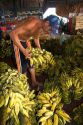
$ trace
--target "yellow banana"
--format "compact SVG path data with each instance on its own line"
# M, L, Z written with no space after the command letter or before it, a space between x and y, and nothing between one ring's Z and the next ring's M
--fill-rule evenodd
M29 118L28 110L27 112L24 108L21 110L21 114L22 113L27 117Z
M40 124L43 125L47 125L46 121L44 121Z
M12 97L13 98L11 98L9 103L9 107L12 108L16 101L14 94L13 92Z
M52 97L58 92L54 91L51 93L51 97Z
M41 116L45 113L49 111L49 110L46 109L46 107L43 107L43 108L39 110L37 116Z
M48 119L47 120L47 125L53 125L52 119L50 118Z
M69 115L62 110L56 111L56 112L60 117L64 117L62 118L66 120L64 121L70 122L70 118L71 119Z
M47 116L51 117L53 115L53 111L49 111L45 113L45 116Z
M54 102L51 108L52 111L54 112L57 105L57 104L58 103Z
M5 106L7 106L9 99L9 94L7 92L5 99L4 107Z
M44 122L42 121L46 122L46 120L50 117L48 116L42 116L39 120L39 122Z
M11 111L11 108L7 107L6 112L8 115Z
M51 103L47 103L47 104L42 105L47 108L52 106L52 104Z
M46 97L42 96L44 95L39 95L38 98L40 100L46 100Z
M47 100L42 100L42 103L47 104L51 103Z
M15 106L15 113L18 117L19 111L19 103L16 103Z
M38 63L38 60L34 57L33 56L33 61L34 63Z
M29 111L33 111L32 110L31 106L24 106L25 109Z
M34 90L29 93L29 98L32 98L34 95L35 97Z
M0 108L4 105L5 101L4 98L5 97L0 95Z
M40 65L42 65L43 62L42 62L41 58L38 57L37 60L38 60Z
M43 63L44 61L45 63L43 56L40 55L39 57Z
M49 93L45 93L45 97L49 100L50 100L51 94Z
M59 119L58 120L58 115L56 114L54 114L54 124L52 125L58 125Z
M32 58L30 58L30 64L32 67L34 63Z
M19 93L15 93L15 96L22 100L24 100L24 96L23 95Z

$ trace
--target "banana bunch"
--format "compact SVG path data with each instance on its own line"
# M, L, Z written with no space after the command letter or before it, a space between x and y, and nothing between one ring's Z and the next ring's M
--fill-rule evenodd
M83 123L83 103L77 107L73 109L73 119L75 122L75 124L80 125L82 125Z
M48 70L51 74L53 72L55 65L55 61L53 55L49 52L43 49L42 51L40 48L31 48L33 49L29 51L29 49L27 49L30 53L31 51L32 57L31 59L30 57L30 64L31 66L34 65L36 70L36 72L37 74L41 72L41 71L44 72L42 71L46 72L44 71L48 72Z
M76 88L74 94L75 92L75 97L74 95L75 100L78 100L82 98L83 96L83 70L79 68L75 68L72 72L72 76L75 80L76 78L76 82L74 82L75 88Z
M83 82L82 84L80 79L79 78L81 77L76 78L78 77L70 76L67 75L69 74L64 73L61 75L60 81L61 79L61 85L62 89L63 99L65 103L71 103L72 98L73 99L78 100L82 98L83 96Z
M70 79L68 74L64 73L62 73L61 76L60 80L61 82L62 96L63 101L68 104L71 103L70 89L72 86L72 84L71 79Z
M0 76L3 72L4 73L11 67L9 65L4 62L0 62Z
M20 124L19 117L18 117L20 112L22 114L25 116L29 119L30 115L30 114L33 110L33 108L35 105L35 101L33 99L35 96L34 91L30 91L29 88L29 86L27 82L27 77L23 74L19 74L18 71L14 70L8 69L8 71L1 75L0 78L0 109L3 109L2 112L4 115L3 120L2 118L3 125L6 125L6 122L10 119L11 122L12 118L14 119L14 123L12 124L17 125L19 125Z
M81 85L83 85L83 69L81 68L74 68L76 69L72 70L72 77L75 77L73 78L79 79Z
M53 89L50 93L46 92L48 93L40 93L37 98L38 98L38 103L40 104L39 109L37 113L37 115L39 119L39 120L38 122L42 124L40 125L63 125L61 124L65 125L67 121L68 123L70 120L70 118L68 114L66 114L62 108L63 108L63 104L61 102L61 97L57 91L56 88L54 91Z
M12 53L11 40L7 40L3 39L0 41L0 58L3 58L11 56Z

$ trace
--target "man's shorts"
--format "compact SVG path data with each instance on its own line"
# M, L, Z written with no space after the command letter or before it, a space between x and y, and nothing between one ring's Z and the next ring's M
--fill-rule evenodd
M30 60L25 58L24 54L18 49L18 53L20 62L20 72L22 73L26 73L28 71L26 70L34 67L32 66L31 68L30 64ZM13 52L12 57L12 58L14 65L18 68L16 61L16 57L17 59L15 52L16 54L15 49L13 45L13 41L12 43ZM23 42L21 41L22 46L26 49L27 47L26 42Z

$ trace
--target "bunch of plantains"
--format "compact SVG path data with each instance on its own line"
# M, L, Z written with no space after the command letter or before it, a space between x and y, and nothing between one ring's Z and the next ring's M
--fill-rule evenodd
M66 113L65 112L62 108L63 108L63 104L61 102L61 97L59 93L58 89L54 89L56 90L52 90L51 92L44 93L46 92L41 93L37 96L38 100L39 108L38 106L39 110L37 112L38 122L42 125L64 125L67 123L65 122L70 122L70 118L71 119L69 115Z
M3 62L0 62L0 76L3 72L4 74L10 67L7 63Z
M74 119L72 120L74 120L76 125L83 125L83 103L77 107L73 109L73 115Z
M65 103L71 103L72 98L73 99L78 100L82 98L83 96L83 71L81 69L77 68L73 70L72 71L71 76L70 76L66 73L62 73L61 78L60 77L61 83L62 93L63 99Z
M35 104L35 103L34 99L33 99L35 95L34 96L34 91L30 91L29 89L29 85L27 83L27 77L25 75L21 74L20 74L15 70L8 69L7 72L6 72L0 76L0 125L5 125L9 124L14 125L20 125L19 115L22 114L22 115L27 117L28 120L30 116L30 114L33 110L33 108ZM27 125L31 124L30 123L30 120L29 119Z
M7 40L3 39L0 41L0 58L10 57L12 53L11 42L11 40Z
M32 58L30 58L30 63L31 67L33 64L36 70L36 73L39 74L41 72L45 72L49 74L49 72L51 76L54 72L54 68L56 64L53 56L51 53L43 49L44 50L42 50L38 48L31 48L33 49L29 51L29 50L27 51L31 52L32 56Z

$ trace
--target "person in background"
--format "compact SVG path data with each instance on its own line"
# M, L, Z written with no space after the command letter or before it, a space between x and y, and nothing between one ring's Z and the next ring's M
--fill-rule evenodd
M41 35L42 36L44 34L50 34L51 28L50 24L48 20L39 19L39 18L35 16L31 16L26 19L22 21L17 23L15 28L11 30L10 35L10 37L12 41L14 49L16 62L18 70L18 72L20 72L26 74L27 74L27 69L29 69L31 76L32 84L32 88L34 89L41 85L36 79L35 70L33 65L31 68L30 63L29 59L31 58L31 53L28 52L26 48L27 48L27 44L29 48L30 46L31 48L30 42L31 41L29 41L32 36L34 39L34 40L36 47L41 48L39 39Z

